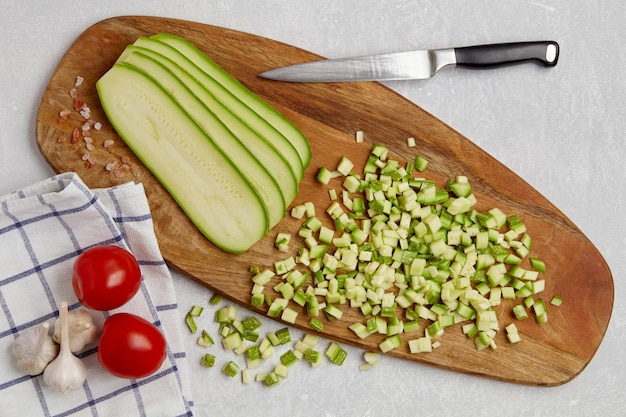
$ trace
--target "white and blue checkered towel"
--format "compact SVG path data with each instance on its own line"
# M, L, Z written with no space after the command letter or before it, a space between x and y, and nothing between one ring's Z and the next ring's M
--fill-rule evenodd
M64 173L0 198L0 416L168 416L192 416L192 403L184 348L181 337L182 325L170 273L159 251L148 204L142 184L129 183L106 189L89 189L75 173ZM97 360L97 341L77 354L87 366L87 381L81 389L63 394L50 390L39 376L23 375L17 370L10 346L19 334L29 328L48 322L52 325L58 313L58 303L67 301L71 309L82 308L73 291L71 281L74 260L84 249L103 244L119 245L131 251L138 260L143 276L142 288L129 303L112 312L98 312L89 310L100 327L107 316L118 311L132 312L152 322L165 334L168 344L167 357L161 368L152 376L136 381L112 376L102 369Z

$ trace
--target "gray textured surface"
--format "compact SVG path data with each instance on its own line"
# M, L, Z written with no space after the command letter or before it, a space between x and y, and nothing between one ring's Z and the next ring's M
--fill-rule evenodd
M531 65L492 71L446 70L430 80L386 83L391 87L468 137L528 181L573 220L603 253L613 271L616 293L613 317L602 346L585 371L570 383L554 388L538 388L506 384L383 357L379 366L368 372L358 372L362 352L348 347L349 357L343 367L326 366L318 370L297 364L286 382L271 389L226 378L218 369L207 370L196 364L201 351L191 336L188 341L197 416L234 415L365 416L410 415L621 416L626 404L623 389L626 373L624 285L626 225L621 216L625 206L626 152L623 137L626 121L623 41L626 9L621 1L478 1L289 1L112 1L90 2L71 0L58 1L4 0L0 20L0 195L53 174L35 147L34 121L39 100L53 68L74 39L88 26L107 17L130 14L156 15L187 19L240 30L276 39L328 57L334 57L473 44L550 38L561 42L561 57L556 69L546 70ZM176 283L182 310L195 303L205 303L210 293L181 276ZM267 330L277 324L264 319Z

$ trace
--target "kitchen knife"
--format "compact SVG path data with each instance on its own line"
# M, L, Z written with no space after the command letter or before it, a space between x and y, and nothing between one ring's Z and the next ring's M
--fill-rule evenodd
M424 50L314 61L273 69L259 74L262 78L292 82L329 82L374 81L424 79L432 77L442 68L456 66L471 68L490 68L528 62L536 62L547 67L556 66L559 55L559 44L553 41L503 43L443 49Z

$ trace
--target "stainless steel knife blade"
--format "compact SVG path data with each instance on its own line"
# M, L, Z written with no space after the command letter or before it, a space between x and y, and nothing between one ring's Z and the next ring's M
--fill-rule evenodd
M314 61L274 69L258 74L265 79L293 82L335 82L400 80L429 78L445 67L459 66L471 68L488 68L530 62L536 62L551 68L557 64L560 50L558 43L554 41L536 41L534 42L523 42L482 45L443 49L423 50Z

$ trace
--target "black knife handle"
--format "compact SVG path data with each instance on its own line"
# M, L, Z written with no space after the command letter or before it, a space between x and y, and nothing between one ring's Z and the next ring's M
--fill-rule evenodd
M559 55L559 43L552 41L537 41L535 42L526 42L508 43L463 47L454 49L456 57L456 65L473 68L484 68L509 65L522 63L530 61L535 61L549 67L554 67L557 63Z

